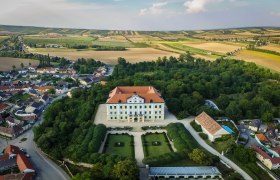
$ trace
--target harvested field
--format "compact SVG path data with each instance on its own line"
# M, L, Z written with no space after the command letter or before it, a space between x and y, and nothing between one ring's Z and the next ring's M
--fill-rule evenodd
M21 68L21 63L25 64L23 65L28 67L30 62L33 67L33 65L37 66L39 63L40 62L36 60L24 59L16 58L4 57L0 57L0 71L9 71L13 69L12 66L15 65L17 69Z
M280 56L254 51L247 50L243 50L236 54L237 55L233 57L236 59L238 59L243 60L249 62L253 62L261 66L272 69L273 70L280 72Z
M279 52L280 54L280 45L275 44L271 44L267 46L258 47L261 49L263 49L272 51Z
M212 51L220 53L222 53L226 54L227 52L231 52L240 48L242 47L228 44L212 42L205 42L203 43L186 43L185 45L196 48L205 50Z
M102 61L109 64L117 64L117 60L120 56L124 58L128 61L133 63L145 61L153 61L157 60L158 57L170 56L179 57L179 54L177 53L168 52L151 48L131 48L126 51L96 51L90 50L80 51L69 49L53 49L49 48L47 49L43 49L39 48L41 49L30 49L29 51L33 53L38 53L53 56L65 57L70 59L75 60L79 58L91 58Z

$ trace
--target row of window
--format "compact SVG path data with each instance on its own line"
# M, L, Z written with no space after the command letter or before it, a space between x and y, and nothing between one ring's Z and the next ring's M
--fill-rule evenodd
M142 114L152 114L152 113L150 110L149 113L146 112L148 111L144 111ZM161 114L161 111L154 111L156 115L157 114ZM115 114L116 116L117 112L110 112L111 116L113 114ZM130 116L131 114L132 116L133 112L129 112ZM126 110L124 113L124 114L128 114ZM137 112L134 112L134 113L136 116ZM122 110L120 113L121 114L123 114ZM141 113L141 112L140 111L140 113Z
M120 119L128 119L126 115L125 117L120 117ZM151 118L151 116L145 116L145 118L149 117L150 120ZM109 119L117 119L117 117L114 118L112 117ZM161 119L161 116L158 116L159 119ZM155 119L157 119L157 116L155 116Z
M133 106L128 106L124 105L124 106L121 105L120 107L119 105L120 109L124 109L122 108L126 109L128 109L126 108L132 109ZM152 108L152 106L151 105L147 106L148 105L141 106L140 104L139 108L142 109L142 107L146 109L147 107ZM109 106L110 109L117 109L117 106ZM162 105L157 105L159 106L155 105L155 108L162 108ZM137 107L138 106L135 106L135 110Z

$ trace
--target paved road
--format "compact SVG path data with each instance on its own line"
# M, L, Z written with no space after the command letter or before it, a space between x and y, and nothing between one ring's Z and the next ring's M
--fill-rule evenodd
M41 180L66 180L70 179L70 178L67 173L62 170L58 165L53 162L42 153L37 147L33 140L34 136L32 129L24 133L20 136L15 139L8 141L6 141L2 139L0 139L0 146L2 147L6 147L8 142L8 144L9 144L18 146L25 149L27 153L31 156L30 159L36 171L36 178L34 179ZM66 95L60 95L60 96L54 99L55 100L62 98L62 97ZM22 137L23 138L27 138L27 140L23 142L21 142ZM41 120L42 122L42 118L41 117L38 122L35 125L36 127Z
M184 120L180 121L185 125L186 128L196 140L201 146L211 153L220 157L220 159L224 161L226 163L236 171L243 176L244 179L248 180L252 180L252 179L249 175L233 162L229 159L226 157L222 155L217 151L206 143L199 135L191 126L190 123L192 121L187 120L188 121Z

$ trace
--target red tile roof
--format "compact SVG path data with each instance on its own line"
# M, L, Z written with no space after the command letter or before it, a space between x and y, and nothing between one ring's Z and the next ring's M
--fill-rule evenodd
M23 154L23 153L19 148L19 147L13 145L9 145L4 151L5 154Z
M24 154L17 154L17 164L20 171L22 172L27 169L29 169L33 170L33 167L31 163Z
M256 137L261 141L268 141L268 140L264 134L256 134Z
M272 164L276 164L280 163L280 157L274 157L274 158L270 156L263 150L258 146L253 144L251 147L259 154L265 159L270 159L272 163Z
M221 129L223 128L211 117L207 114L208 113L203 112L202 113L198 115L195 119L199 122L201 126L207 130L210 134L214 134Z
M1 111L5 110L10 107L8 104L4 103L0 103L0 111Z
M126 103L128 98L129 98L135 94L136 94L144 99L146 104L147 103L153 102L156 103L164 103L164 99L161 96L161 95L154 87L150 86L131 86L125 87L119 86L112 90L107 101L107 103L120 103L118 102Z

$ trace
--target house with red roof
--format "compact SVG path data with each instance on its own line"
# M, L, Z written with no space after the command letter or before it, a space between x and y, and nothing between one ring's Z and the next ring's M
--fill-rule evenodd
M272 169L279 169L280 167L280 155L279 157L280 148L274 148L270 151L261 146L257 145L253 144L255 145L250 146L253 147L251 148L255 150L257 159L261 161L267 168L271 170Z
M195 122L201 126L203 133L207 134L208 135L208 139L213 142L216 138L219 138L225 135L229 135L231 134L227 131L211 117L207 114L208 113L203 112L202 113L198 115L195 119Z
M107 121L115 121L136 122L140 122L160 120L164 120L164 115L165 101L161 96L160 92L151 86L118 86L110 92L109 96L106 103L107 109Z
M6 170L17 167L19 169L20 173L16 174L8 174L0 176L0 180L32 180L34 175L35 171L31 163L25 155L23 151L18 147L16 146L10 145L4 150L3 155L0 155L0 171Z

